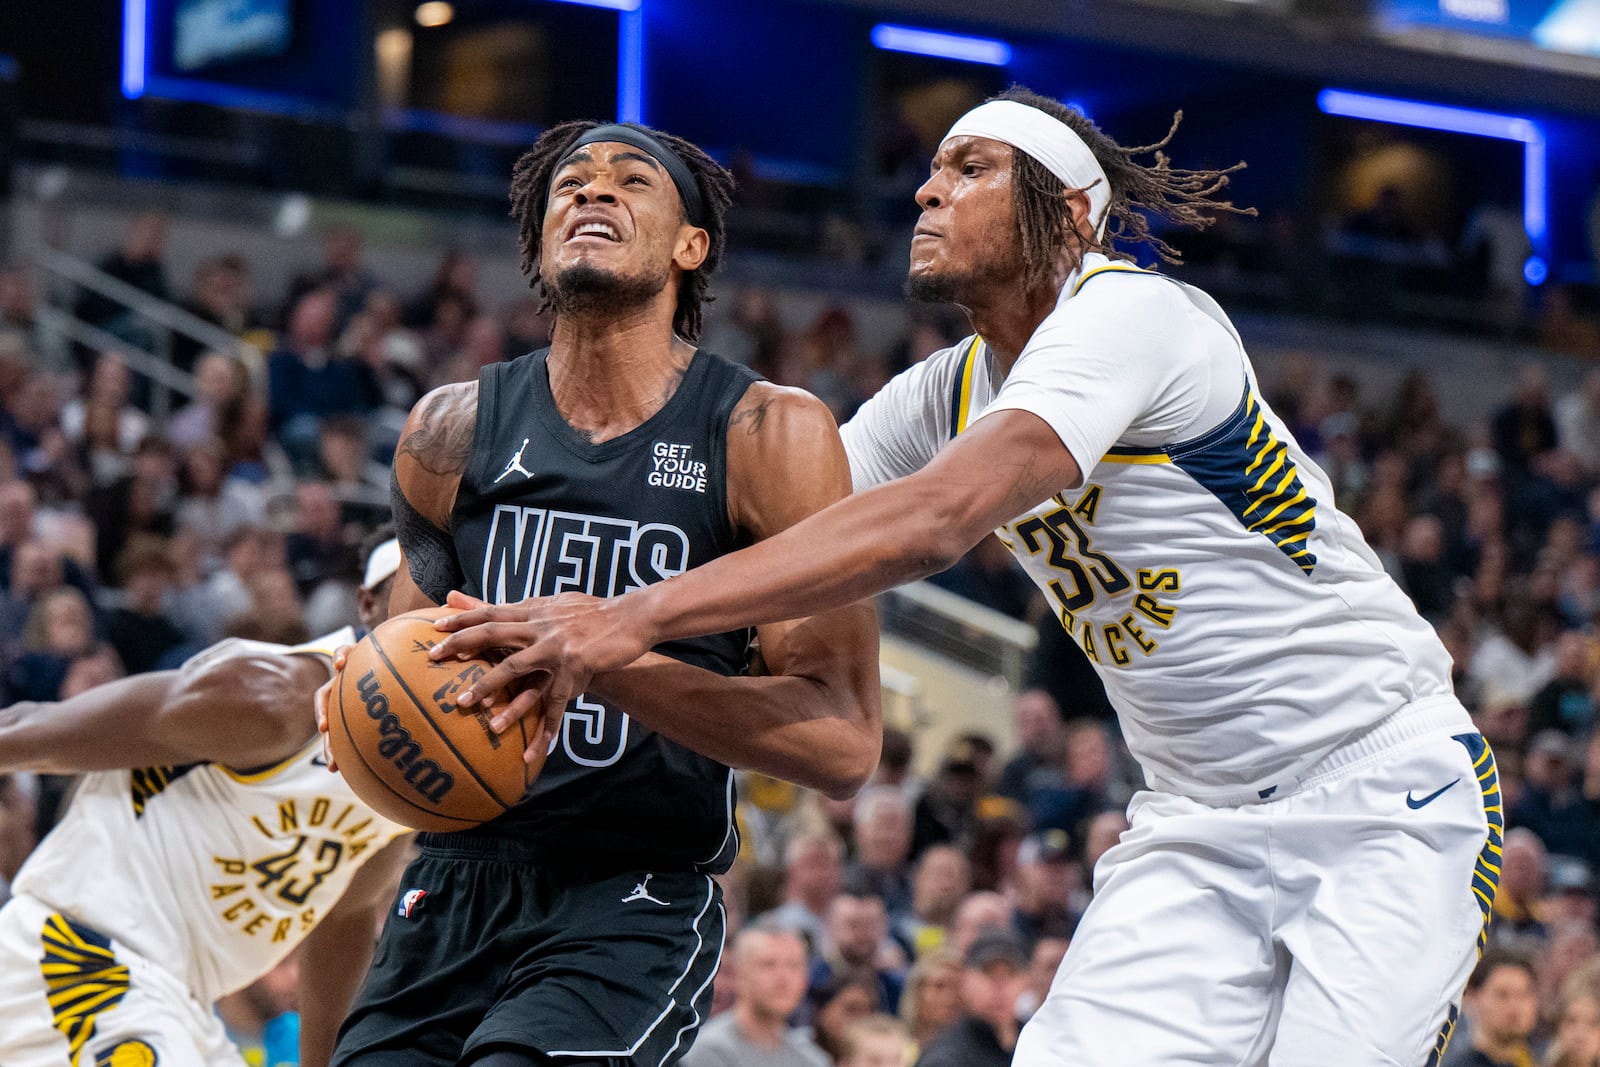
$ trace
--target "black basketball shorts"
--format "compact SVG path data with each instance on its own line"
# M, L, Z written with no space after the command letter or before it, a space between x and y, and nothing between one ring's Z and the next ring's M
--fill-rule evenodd
M451 1067L478 1049L509 1046L541 1053L551 1058L654 1067L673 1064L687 1052L709 1012L712 984L721 958L725 921L719 886L704 874L636 871L600 877L563 874L535 866L517 842L453 833L426 836L419 856L408 868L383 930L370 974L339 1036L333 1067Z

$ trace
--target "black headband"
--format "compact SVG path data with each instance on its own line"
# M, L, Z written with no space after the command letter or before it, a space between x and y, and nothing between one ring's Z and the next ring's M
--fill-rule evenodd
M703 198L692 173L681 157L641 126L628 123L597 126L581 134L569 149L569 153L583 146L598 142L614 142L627 144L646 152L663 166L679 193L688 221L699 228L705 225Z

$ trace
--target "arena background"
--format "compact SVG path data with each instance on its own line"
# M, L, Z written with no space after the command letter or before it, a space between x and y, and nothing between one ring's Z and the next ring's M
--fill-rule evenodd
M1561 984L1599 959L1600 741L1590 742L1600 683L1600 97L1600 0L694 0L58 0L0 5L0 653L5 700L46 699L118 672L162 665L245 624L266 637L329 629L352 616L356 544L387 513L387 462L399 421L420 391L539 345L548 326L518 272L506 194L511 163L547 124L571 118L641 120L697 141L741 181L704 345L822 396L842 420L889 375L967 332L952 310L909 306L900 297L918 186L941 134L964 109L1014 82L1074 103L1124 143L1155 143L1185 113L1169 153L1180 167L1247 164L1229 194L1259 214L1168 237L1186 256L1172 272L1211 291L1238 322L1273 404L1335 480L1340 501L1452 649L1460 692L1499 751L1510 822L1497 937L1539 959L1540 1049L1563 1007ZM1097 834L1135 783L1097 682L1022 577L990 543L943 577L882 598L889 757L864 805L832 806L767 780L744 783L747 854L729 885L749 915L796 896L810 831L832 826L849 845L845 865L907 895L888 909L903 942L945 922L910 906L913 864L935 841L957 844L975 887L1002 890L1020 927L1042 914L1066 929L1086 900ZM272 353L324 348L360 382L298 433L301 405L270 390ZM50 821L67 782L7 780L0 875L11 875ZM292 328L304 295L334 293L333 322ZM1029 715L1036 689L1053 695L1060 717ZM1071 859L1067 875L1029 873Z

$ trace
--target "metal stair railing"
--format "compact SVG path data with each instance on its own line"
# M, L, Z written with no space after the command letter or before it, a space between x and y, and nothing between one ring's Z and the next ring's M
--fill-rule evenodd
M170 403L170 390L189 396L193 394L192 377L170 365L173 335L184 336L207 348L231 353L241 358L255 379L264 371L264 357L259 348L240 339L212 323L110 275L76 256L45 245L32 249L31 261L52 277L98 294L154 326L155 350L130 344L126 340L61 312L56 313L63 332L78 334L72 340L98 348L110 348L131 354L130 367L165 388L156 390L152 402L163 407L155 414L163 414ZM97 331L102 340L90 342L86 331Z
M173 393L190 399L196 394L194 376L175 368L169 360L135 345L120 337L54 307L44 306L38 310L39 327L61 339L99 351L115 352L122 357L130 371L149 379L154 387L151 392L151 414L157 418L165 418L171 411Z

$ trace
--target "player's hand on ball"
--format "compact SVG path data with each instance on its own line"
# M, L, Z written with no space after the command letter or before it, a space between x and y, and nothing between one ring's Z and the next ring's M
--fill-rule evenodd
M449 635L431 651L435 661L459 655L480 656L494 649L514 650L458 697L459 706L471 707L484 695L503 690L516 693L508 705L493 709L492 727L501 732L534 709L541 709L543 722L530 752L548 745L558 730L567 704L586 689L594 675L630 664L655 644L636 613L620 607L628 598L603 599L575 593L524 600L514 604L492 605L452 592L446 605L464 609L458 614L441 619L436 626Z
M353 646L343 645L336 649L333 658L333 675L314 693L314 709L317 728L321 737L322 754L329 771L336 772L338 767L330 748L328 740L329 722L328 710L331 698L337 687L340 675L346 664Z

